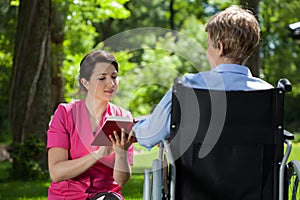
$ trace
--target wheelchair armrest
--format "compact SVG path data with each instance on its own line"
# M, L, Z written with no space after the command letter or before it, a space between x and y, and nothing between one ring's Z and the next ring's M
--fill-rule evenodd
M283 131L284 137L284 138L290 140L294 140L294 134L286 130Z
M285 78L283 78L279 80L277 86L278 88L282 88L285 92L289 92L292 91L292 86L289 80Z

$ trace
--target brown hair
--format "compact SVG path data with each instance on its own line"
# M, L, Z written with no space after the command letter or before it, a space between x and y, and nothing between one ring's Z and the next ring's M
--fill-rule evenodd
M87 54L82 60L80 64L80 68L79 79L80 87L79 92L84 91L86 91L86 89L82 84L80 81L82 77L89 81L93 71L96 64L102 62L112 64L116 69L118 72L118 63L113 55L108 52L101 50L94 50Z
M206 26L206 31L209 35L214 47L219 49L219 42L222 42L223 46L223 56L227 59L235 63L240 64L244 64L251 55L258 44L260 39L260 29L258 21L250 10L243 9L237 6L231 6L226 9L212 16L208 22Z

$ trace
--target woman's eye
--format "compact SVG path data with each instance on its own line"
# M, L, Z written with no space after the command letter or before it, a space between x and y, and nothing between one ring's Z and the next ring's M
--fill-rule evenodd
M106 78L104 77L100 77L99 80L104 80Z
M110 78L115 79L119 76L113 76Z

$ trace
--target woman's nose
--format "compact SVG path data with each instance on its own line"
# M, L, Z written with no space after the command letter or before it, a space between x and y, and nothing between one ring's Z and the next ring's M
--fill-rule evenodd
M114 81L115 80L111 78L109 79L108 80L106 84L108 86L114 86L115 85Z

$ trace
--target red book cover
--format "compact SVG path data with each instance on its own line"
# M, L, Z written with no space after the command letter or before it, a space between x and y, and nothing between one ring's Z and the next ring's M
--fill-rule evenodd
M125 131L125 133L129 134L133 126L137 121L134 120L134 119L122 117L120 116L108 116L101 130L97 133L93 142L92 141L92 146L111 146L112 144L110 140L109 135L113 135L113 132L116 131L121 139L121 129L123 128ZM136 138L134 136L134 142L137 142Z

